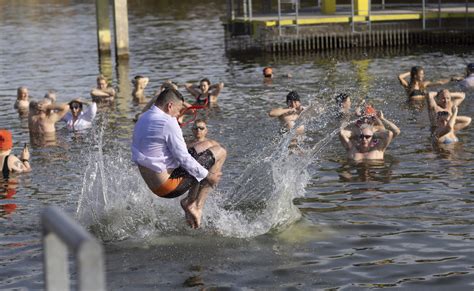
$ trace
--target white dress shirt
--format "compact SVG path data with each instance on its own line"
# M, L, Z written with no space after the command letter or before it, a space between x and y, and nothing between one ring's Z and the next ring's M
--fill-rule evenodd
M66 122L66 125L69 131L78 131L87 129L91 127L92 127L92 123L96 115L97 111L97 106L95 102L92 102L92 104L88 106L89 107L85 110L81 111L78 117L74 122L72 114L73 113L69 112L61 119Z
M180 166L199 181L203 180L209 172L195 160L189 153L186 146L181 129L176 118L169 115L164 112L156 106L153 106L141 116L137 122L134 129L132 145L132 160L136 163L158 173L162 173L168 169L174 169Z

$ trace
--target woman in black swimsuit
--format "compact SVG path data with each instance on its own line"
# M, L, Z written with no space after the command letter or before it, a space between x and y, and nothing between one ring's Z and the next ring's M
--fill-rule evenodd
M409 72L403 73L398 76L399 81L406 91L409 101L424 100L426 96L427 92L427 87L435 85L442 85L448 83L451 79L443 79L435 82L427 81L424 78L425 75L423 67L419 66L413 66ZM405 81L408 76L410 76L409 82Z
M196 99L195 105L207 105L212 104L217 102L217 98L224 86L224 83L221 82L216 84L211 85L210 79L205 78L200 81L199 86L188 83L185 84L185 87L190 94Z
M12 135L10 131L2 129L0 132L0 166L2 170L3 179L8 179L11 172L18 172L18 173L31 171L31 167L29 161L30 154L28 148L26 144L19 158L12 154L11 153L13 145L12 140Z

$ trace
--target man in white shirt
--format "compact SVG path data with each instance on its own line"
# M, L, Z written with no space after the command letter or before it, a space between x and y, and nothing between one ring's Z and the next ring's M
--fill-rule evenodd
M66 113L66 115L61 119L66 122L66 125L69 131L79 131L87 129L92 127L92 123L96 115L97 111L97 106L95 102L90 103L79 99L75 99L68 103L69 104L70 112ZM83 104L89 105L87 109L83 109Z
M180 128L177 119L184 105L184 98L178 91L172 88L168 88L161 92L157 98L154 105L147 111L141 115L134 128L132 147L132 160L136 163L143 178L148 186L156 195L166 198L176 198L189 190L188 196L180 202L185 212L186 219L192 228L198 228L201 222L202 210L208 194L218 183L222 174L221 168L227 152L219 145L209 146L209 155L200 158L200 162L208 168L203 167L188 151Z

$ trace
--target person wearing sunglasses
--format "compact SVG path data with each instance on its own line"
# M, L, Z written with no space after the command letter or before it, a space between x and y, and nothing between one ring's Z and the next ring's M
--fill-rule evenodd
M374 160L383 160L385 151L393 139L400 134L400 129L392 122L386 119L381 111L378 111L375 117L378 121L387 127L377 129L379 130L374 129L373 125L366 123L355 129L349 129L345 126L341 127L339 136L342 144L346 150L348 158L355 161Z
M154 105L139 118L134 129L131 149L132 153L132 161L136 163L143 179L151 191L158 196L164 198L176 198L189 191L188 196L180 202L185 214L186 220L192 228L200 228L203 205L209 193L219 182L222 173L214 167L225 155L225 151L219 146L212 146L208 148L215 160L214 164L207 162L210 155L203 158L198 155L193 156L189 153L180 127L177 118L184 106L184 99L180 92L172 88L167 88L159 94ZM197 153L200 150L196 148Z
M438 112L445 111L452 115L454 106L458 107L462 103L465 98L465 92L451 92L447 89L443 89L438 92L430 92L427 100L428 104L428 111L431 125L433 132L438 124L437 116ZM455 120L454 129L456 131L466 128L472 121L471 117L465 116L457 116Z
M74 99L68 103L70 111L61 119L66 122L66 126L69 131L81 131L92 127L92 123L95 118L97 111L97 106L95 102L90 103L79 99ZM84 105L88 105L88 109L83 109Z

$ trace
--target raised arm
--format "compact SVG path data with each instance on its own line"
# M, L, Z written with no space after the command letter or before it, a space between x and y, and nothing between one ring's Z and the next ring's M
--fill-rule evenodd
M52 120L50 121L56 122L62 119L69 111L69 105L66 103L62 103L56 104L58 103L54 104L50 104L46 106L46 110L47 110L52 113L50 113L49 118Z
M446 78L448 79L441 79L437 81L429 82L431 81L425 81L425 87L439 85L444 85L450 82L451 80L451 78Z
M220 82L216 84L211 85L209 89L211 98L211 102L216 102L217 100L217 98L221 91L224 87L224 83L222 82Z
M378 111L378 119L383 123L387 125L386 129L387 129L393 133L393 138L399 135L401 131L400 130L394 123L384 118L383 112L382 111Z
M451 98L452 101L454 106L458 106L464 101L465 97L465 93L463 92L450 92Z
M267 114L271 117L279 117L285 114L297 112L296 111L294 108L274 108Z
M196 98L200 95L200 92L196 89L199 88L191 83L185 83L184 86L188 92Z
M25 147L24 147L20 156L20 159L15 156L12 156L13 160L13 166L10 168L15 172L19 173L26 172L30 172L32 169L30 163L30 155L28 146L25 143Z
M407 77L410 76L410 71L404 73L400 74L399 74L398 78L401 85L406 89L408 89L409 85L407 81L406 80Z
M342 144L344 148L348 151L350 151L352 148L352 141L351 143L352 131L347 129L346 129L342 126L340 130L339 137Z

